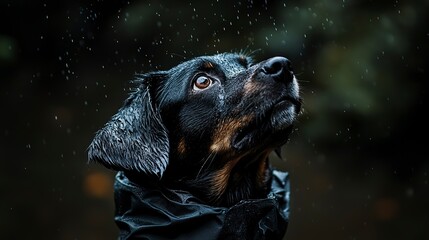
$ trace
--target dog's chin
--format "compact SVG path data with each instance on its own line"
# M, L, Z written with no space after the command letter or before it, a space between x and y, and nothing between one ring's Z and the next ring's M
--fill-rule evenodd
M279 101L266 111L262 117L258 118L242 129L234 136L232 143L234 149L239 152L251 150L256 150L259 148L273 148L278 147L286 143L289 135L292 131L293 123L300 110L300 104L299 100L289 99L291 98L286 98Z
M275 132L281 131L291 126L295 119L297 114L296 106L290 101L288 100L283 100L275 105L273 108L272 113L270 117L270 128Z

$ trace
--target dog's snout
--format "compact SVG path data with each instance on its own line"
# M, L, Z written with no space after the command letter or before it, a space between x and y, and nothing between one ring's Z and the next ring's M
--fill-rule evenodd
M293 70L291 64L291 63L287 58L283 57L275 57L268 59L263 65L261 69L261 70L264 74L269 76L276 80L281 81L289 82L293 80Z

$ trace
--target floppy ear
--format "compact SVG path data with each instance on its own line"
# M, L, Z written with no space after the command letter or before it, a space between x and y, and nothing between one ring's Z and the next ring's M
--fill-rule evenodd
M107 167L117 170L125 170L138 172L142 172L148 175L155 175L160 179L168 164L169 148L169 142L166 129L161 119L160 113L153 101L151 94L150 85L146 76L141 83L137 91L133 92L125 102L123 106L102 129L97 132L95 137L89 147L88 152L89 161L95 161L101 163ZM155 76L160 78L160 75Z

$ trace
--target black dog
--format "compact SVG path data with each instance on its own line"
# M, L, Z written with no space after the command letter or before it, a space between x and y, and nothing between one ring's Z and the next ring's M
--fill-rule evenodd
M99 162L108 167L128 173L133 179L156 182L156 185L189 192L203 203L211 206L230 207L243 200L266 198L270 190L272 175L268 160L268 155L287 141L294 121L300 110L300 102L298 85L291 68L289 60L283 57L276 57L254 64L251 58L242 54L225 53L212 56L202 56L183 63L169 70L145 74L140 76L137 81L138 86L119 111L96 135L89 148L89 159Z

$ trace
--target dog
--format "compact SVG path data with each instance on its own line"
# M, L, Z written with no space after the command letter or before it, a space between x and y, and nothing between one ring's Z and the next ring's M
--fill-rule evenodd
M270 167L268 155L286 143L292 130L294 121L301 110L301 102L298 83L289 60L283 57L274 57L254 64L252 58L244 54L230 53L223 53L212 56L202 56L182 63L167 71L160 71L139 75L136 80L137 88L131 94L117 114L98 132L89 147L89 160L98 162L111 169L137 173L153 179L163 184L188 191L208 204L218 206L231 206L244 199L262 198L268 193L271 179Z
M301 108L298 83L288 59L283 57L275 57L256 63L248 55L236 53L224 53L211 56L201 56L182 63L168 70L139 75L135 81L137 87L129 96L122 107L101 130L97 132L88 150L89 160L101 163L107 167L119 171L115 181L116 222L120 230L120 239L281 239L286 231L289 215L289 191L288 174L271 169L268 156L272 151L277 152L288 139Z

